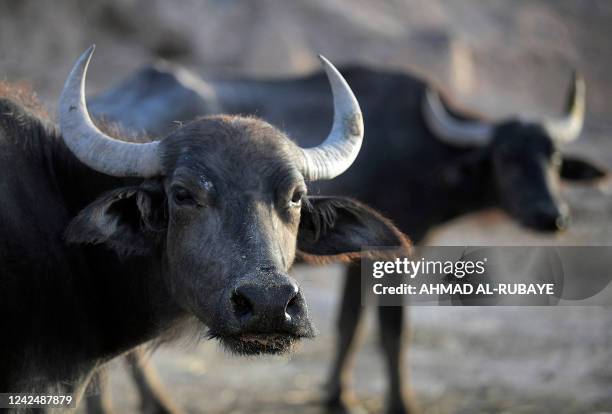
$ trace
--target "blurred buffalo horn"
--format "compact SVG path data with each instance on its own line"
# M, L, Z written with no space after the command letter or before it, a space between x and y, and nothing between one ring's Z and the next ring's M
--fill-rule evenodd
M585 82L581 75L574 70L572 82L568 95L566 107L566 115L560 119L548 119L544 121L544 126L546 130L552 138L561 143L565 143L570 142L578 138L582 130L584 122L586 107L586 87Z
M427 87L422 104L423 115L429 129L438 139L450 145L470 147L471 146L483 146L489 143L493 136L493 127L483 122L459 120L455 117L447 110L438 93Z

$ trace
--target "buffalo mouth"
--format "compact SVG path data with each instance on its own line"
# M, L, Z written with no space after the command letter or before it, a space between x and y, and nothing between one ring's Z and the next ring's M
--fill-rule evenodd
M225 349L234 354L244 356L271 355L281 355L290 353L301 339L310 336L306 336L284 333L243 333L245 334L227 335L219 335L211 334L210 337L219 340Z

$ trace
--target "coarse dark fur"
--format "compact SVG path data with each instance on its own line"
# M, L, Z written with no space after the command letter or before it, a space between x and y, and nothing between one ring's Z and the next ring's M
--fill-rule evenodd
M174 332L195 319L208 336L220 339L229 349L240 354L286 353L297 340L314 335L300 288L287 274L298 250L313 257L352 255L365 244L408 246L408 241L391 223L365 206L346 198L312 197L301 205L294 192L306 192L305 183L296 166L296 146L271 125L257 119L226 116L203 117L181 128L162 141L164 174L152 179L121 179L97 173L78 161L66 147L58 130L31 106L25 105L6 87L0 97L0 163L3 177L0 189L0 331L6 334L0 342L0 392L80 391L92 372L106 361L148 341ZM278 309L292 318L278 321L271 312L258 317L259 307L266 310ZM242 288L245 298L235 297Z

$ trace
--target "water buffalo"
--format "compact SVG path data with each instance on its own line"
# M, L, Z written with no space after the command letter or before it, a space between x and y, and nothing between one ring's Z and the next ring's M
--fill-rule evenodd
M319 184L314 191L333 191L358 198L387 214L413 241L422 242L432 228L464 214L492 207L499 207L525 226L539 231L559 231L569 224L569 210L559 197L559 179L589 181L604 176L606 172L586 161L560 153L562 144L578 138L582 128L585 112L585 83L578 74L574 75L564 116L557 119L540 119L514 118L493 122L445 101L431 84L411 74L351 66L341 70L359 97L365 119L367 139L352 169L337 180ZM255 114L280 126L305 147L317 145L311 137L321 135L330 120L331 107L326 99L328 88L323 73L285 80L270 80L235 78L212 78L203 80L180 69L165 65L143 69L113 89L100 95L96 103L97 112L130 128L142 128L156 135L174 129L173 121L187 121L196 108L232 113ZM330 376L328 405L335 409L346 410L354 338L361 316L358 266L349 266L340 313L338 349ZM390 381L388 400L389 412L408 413L407 390L401 385L403 308L381 307L379 313L381 340ZM171 113L158 113L151 102L176 101ZM189 97L181 101L178 96Z
M128 142L104 132L90 119L84 93L86 72L94 47L79 57L68 78L59 102L59 130L21 101L5 84L0 99L0 157L2 168L0 219L0 332L4 332L0 347L0 392L79 392L93 370L104 362L147 341L172 336L188 325L205 337L218 339L231 352L247 355L284 353L302 338L312 337L314 332L300 287L287 273L297 254L306 260L341 259L359 254L363 245L393 244L405 247L408 242L396 228L376 212L349 198L307 196L307 182L332 178L346 171L357 155L364 136L360 108L347 83L330 63L321 58L332 88L335 114L331 132L321 145L304 150L273 126L257 118L219 115L199 118L157 141Z

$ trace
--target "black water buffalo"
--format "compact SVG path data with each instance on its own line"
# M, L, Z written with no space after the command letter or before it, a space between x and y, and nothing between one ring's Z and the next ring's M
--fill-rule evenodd
M561 145L578 137L582 128L585 112L585 85L581 77L575 74L563 118L539 120L515 118L493 123L446 102L426 81L406 73L390 72L354 66L345 68L343 72L358 96L364 112L367 139L352 169L337 180L313 187L314 191L333 191L358 198L389 215L399 227L415 241L422 242L433 227L463 214L497 206L527 227L543 231L557 231L568 226L569 210L560 198L559 183L561 178L571 180L591 180L604 176L604 171L582 160L560 154ZM205 86L205 96L192 87L194 75L186 76L184 70L166 67L148 67L99 97L95 107L99 113L130 128L142 128L154 134L162 134L175 128L173 121L188 121L195 108L214 108L228 113L255 114L282 127L304 147L317 145L313 138L322 134L330 119L331 108L327 100L328 89L323 72L297 79L275 80L212 78L196 82L199 88ZM340 338L330 381L329 407L345 409L354 338L361 315L358 266L351 266L346 280L339 321ZM402 363L401 340L403 313L402 308L380 307L381 340L390 380L389 412L408 412L400 367ZM146 103L175 101L172 112L159 113ZM177 96L188 96L183 106Z
M233 353L252 355L287 352L298 339L314 336L302 290L287 273L297 254L309 258L353 256L367 243L407 245L407 241L387 220L358 202L338 197L307 196L307 182L335 178L351 165L361 146L363 131L359 106L346 82L330 63L322 59L333 91L335 120L326 140L316 148L302 149L269 124L253 117L215 116L199 118L157 141L126 142L101 131L89 116L84 93L86 71L93 51L92 47L81 56L70 73L59 102L59 130L26 106L4 84L0 105L0 163L2 167L0 219L0 380L1 392L80 392L81 386L98 365L146 341L174 334L186 325L221 341Z

